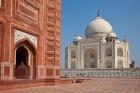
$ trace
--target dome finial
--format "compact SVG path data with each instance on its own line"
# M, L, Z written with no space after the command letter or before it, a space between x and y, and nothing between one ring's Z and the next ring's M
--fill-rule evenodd
M99 11L98 9L98 13L97 17L101 16L100 15Z

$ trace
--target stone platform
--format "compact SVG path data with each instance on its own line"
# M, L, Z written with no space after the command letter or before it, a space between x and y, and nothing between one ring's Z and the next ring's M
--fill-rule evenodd
M134 79L118 78L93 78L92 80L84 81L81 83L72 83L59 85L53 86L33 87L35 88L26 88L14 90L6 91L1 91L0 93L140 93L140 79Z
M61 77L66 78L140 78L140 69L138 68L127 68L129 69L125 68L121 69L115 69L111 68L103 69L94 68L90 69L61 69Z

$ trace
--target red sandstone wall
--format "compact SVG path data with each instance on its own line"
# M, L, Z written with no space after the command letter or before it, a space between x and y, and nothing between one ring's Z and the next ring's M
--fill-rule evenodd
M60 53L60 20L61 4L61 0L0 0L1 1L0 8L0 78L1 80L6 79L15 79L14 75L15 69L15 50L16 46L14 42L14 29L17 29L27 33L35 36L38 38L38 42L36 50L36 63L37 68L36 77L38 79L59 79L59 73Z
M61 7L61 3L60 1L62 0L46 0L48 1L47 4L46 8L47 14L47 18L46 18L47 20L46 31L47 29L46 34L46 51L47 51L45 55L47 56L45 57L47 61L46 62L47 66L46 73L48 77L48 78L52 78L50 77L53 76L57 78L59 78L59 72L58 74L60 59L60 17Z

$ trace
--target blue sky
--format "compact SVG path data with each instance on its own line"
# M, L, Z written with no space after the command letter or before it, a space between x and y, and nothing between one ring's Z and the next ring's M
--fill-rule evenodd
M98 9L100 12L101 17L108 21L112 26L113 28L113 30L117 35L120 40L123 40L126 35L127 35L129 41L131 57L132 60L135 60L136 65L140 67L140 0L62 0L62 15L61 26L62 24L61 33L61 66L64 67L65 59L64 50L65 52L65 47L70 43L72 43L73 39L78 35L84 37L85 33L85 29L86 27L90 22L92 20L96 17Z

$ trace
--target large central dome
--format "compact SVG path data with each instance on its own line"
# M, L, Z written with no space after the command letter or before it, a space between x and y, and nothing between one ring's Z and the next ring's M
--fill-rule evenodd
M96 19L90 22L86 29L86 35L96 34L100 33L99 34L104 33L108 34L106 33L111 33L112 31L112 26L109 24L111 23L109 23L105 20L103 19L99 16L97 16Z

